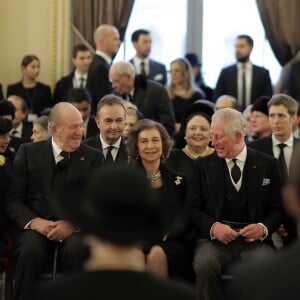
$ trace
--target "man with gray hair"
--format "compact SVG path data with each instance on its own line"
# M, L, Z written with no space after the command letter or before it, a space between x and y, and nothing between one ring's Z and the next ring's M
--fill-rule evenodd
M110 70L109 75L114 90L125 99L135 104L144 117L160 122L166 129L170 135L173 135L175 127L174 114L166 89L161 85L140 75L135 76L135 72L134 67L129 63L124 61L120 61L113 64Z
M59 253L62 258L63 270L74 271L80 268L81 261L79 243L80 239L76 225L58 218L51 205L56 188L74 180L83 185L85 184L91 171L101 165L103 161L103 157L101 153L81 143L83 131L83 121L80 113L71 103L60 102L52 108L49 118L49 128L51 139L35 143L22 144L16 156L13 168L14 176L7 200L7 210L9 215L15 222L20 232L20 238L16 240L15 289L15 300L28 300L33 299L33 293L42 272L49 261L55 247L59 247Z
M96 51L88 71L87 89L90 91L92 100L92 114L95 115L97 106L97 104L104 95L111 93L111 86L108 75L110 66L114 57L119 49L120 44L120 40L119 33L116 27L112 26L113 25L102 24L95 30L94 35L94 40L96 47Z
M216 101L215 108L217 110L224 108L232 108L236 109L237 107L237 101L235 97L228 95L223 95L219 97L218 97Z
M270 237L281 223L280 177L278 167L275 159L250 149L244 143L245 127L245 121L241 113L233 109L225 108L215 112L212 118L211 131L212 146L216 149L214 153L196 162L191 181L189 196L193 220L197 233L197 242L194 260L194 266L198 299L223 299L221 276L225 268L237 259L256 256L260 253L267 253L272 250Z

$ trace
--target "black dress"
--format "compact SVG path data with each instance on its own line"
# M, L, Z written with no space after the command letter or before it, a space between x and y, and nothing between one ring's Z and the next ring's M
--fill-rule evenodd
M52 100L51 91L49 86L39 82L37 82L36 86L32 88L25 88L22 83L23 82L19 82L8 86L7 91L7 97L11 95L16 95L24 99L27 104L28 107L30 112L37 115L40 115L41 111L52 106Z
M175 122L177 123L181 123L182 120L185 115L185 113L190 106L197 100L202 99L204 99L204 93L201 91L195 91L191 97L187 99L180 96L176 96L170 101L172 102L175 116Z
M176 171L181 173L185 175L188 180L190 178L195 162L195 160L186 155L182 149L173 149L171 152L169 157L166 162L167 166Z

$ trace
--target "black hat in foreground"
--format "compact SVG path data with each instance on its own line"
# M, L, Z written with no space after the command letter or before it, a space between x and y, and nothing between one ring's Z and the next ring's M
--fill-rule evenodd
M145 244L156 240L162 237L165 231L166 226L162 211L161 202L153 191L145 174L141 171L127 164L125 165L115 164L106 168L102 167L89 177L89 184L87 184L85 189L77 187L86 186L83 182L78 180L67 184L64 183L62 188L58 190L54 201L56 210L59 216L65 218L81 228L85 232L116 244Z
M12 122L9 120L5 118L1 117L0 118L0 134L5 134L11 131L12 127Z
M189 62L192 67L200 67L201 65L201 63L199 62L197 54L193 53L187 53L186 52L185 57Z
M268 110L268 102L270 101L271 97L267 96L260 96L254 103L252 106L251 111L252 112L257 111L261 112L267 116L269 115Z

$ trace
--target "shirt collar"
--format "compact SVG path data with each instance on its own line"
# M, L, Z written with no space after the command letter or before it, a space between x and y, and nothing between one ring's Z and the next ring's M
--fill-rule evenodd
M239 70L240 68L242 71L243 65L245 65L245 69L248 69L252 67L252 65L251 61L249 61L245 63L238 62L237 65Z
M110 65L112 62L112 58L110 56L103 52L99 50L96 50L96 55L98 55L104 58L104 59L107 63L108 64Z
M293 135L291 134L289 138L284 142L282 142L277 139L273 133L272 135L272 142L274 146L278 146L276 145L283 143L287 145L289 147L293 147Z
M62 150L55 142L53 138L53 136L51 140L52 144L52 148L55 161L56 162L58 162L61 158L60 154Z
M83 75L81 74L76 70L75 69L74 75L77 81L80 81L80 78L85 78L83 79L87 80L87 73Z
M245 145L243 149L235 158L238 160L236 161L240 161L244 164L246 160L247 156L247 148ZM228 159L230 158L227 158L225 159L227 164L231 161L232 161L232 158Z
M149 62L149 58L148 57L143 59L137 56L134 56L133 61L134 61L134 65L137 66L139 66L142 61L145 63L146 66Z
M113 148L119 149L121 141L121 137L113 144L111 145L105 142L102 136L101 137L101 132L100 135L100 140L102 145L102 149L105 149L111 146L115 147Z

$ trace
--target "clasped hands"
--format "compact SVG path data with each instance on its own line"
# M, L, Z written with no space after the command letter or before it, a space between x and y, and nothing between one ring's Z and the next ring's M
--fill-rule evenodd
M264 227L260 224L256 224L256 223L248 225L238 231L237 231L233 229L228 225L218 222L214 224L211 232L215 239L223 243L224 244L228 244L233 241L237 239L238 237L242 237L244 238L246 242L252 242L256 241L260 239L264 236Z
M67 238L75 232L76 232L76 230L75 226L71 224L71 223L64 220L52 221L40 218L34 218L30 224L30 229L36 231L41 234L45 236L50 240L60 242L64 241Z

